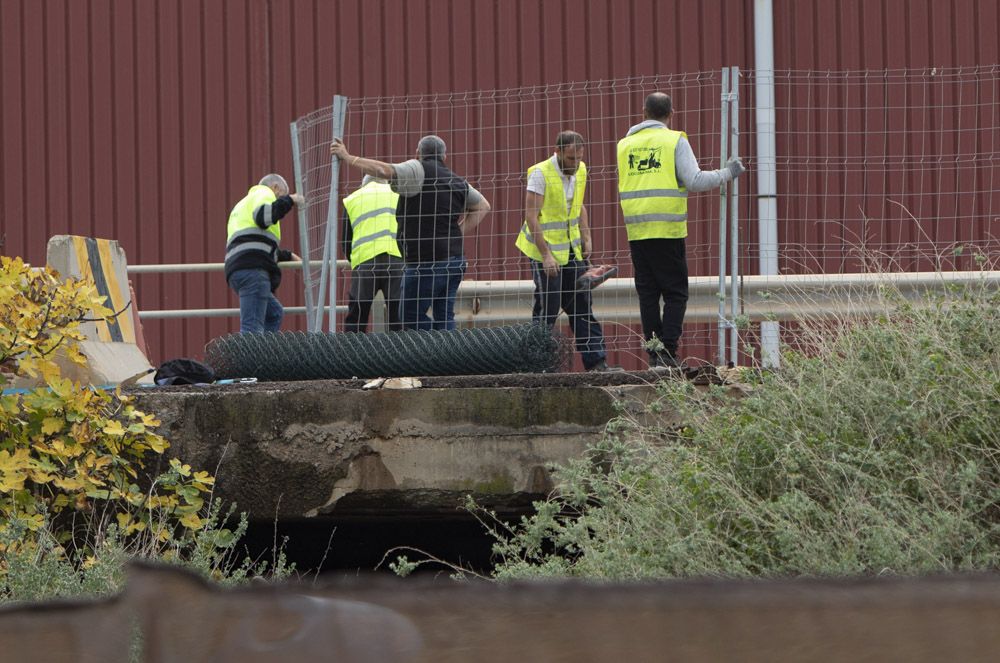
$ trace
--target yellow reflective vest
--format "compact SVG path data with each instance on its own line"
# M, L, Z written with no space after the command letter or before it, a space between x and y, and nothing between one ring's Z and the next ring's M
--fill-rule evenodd
M265 229L261 229L254 220L254 211L262 205L267 205L267 211L269 215L270 205L277 199L271 188L261 185L255 185L249 189L248 194L234 206L230 214L227 225L227 261L236 253L251 250L258 250L271 254L275 251L281 236L280 223L276 222ZM237 244L228 246L237 238L247 238ZM258 237L260 241L253 241L253 237Z
M253 219L253 213L262 205L269 205L278 199L270 187L257 184L250 188L245 197L233 207L233 211L229 213L229 223L226 224L226 244L237 238L246 235L259 235L268 242L277 242L281 240L281 226L277 222L263 231ZM272 249L269 244L266 250Z
M545 241L558 264L563 266L568 263L571 249L576 260L582 260L580 222L587 177L586 163L581 162L575 176L575 186L574 195L568 211L562 176L552 157L528 168L528 177L536 168L541 170L546 182L545 193L539 215L539 220ZM542 261L542 254L536 245L526 219L519 233L515 244L525 255L534 260Z
M402 257L396 240L397 232L396 209L399 196L391 188L389 184L372 181L343 199L343 203L351 223L352 236L350 260L352 269L382 253L387 253L393 256Z
M680 138L687 136L683 132L657 127L650 127L639 131L618 141L617 151L619 196L629 241L659 238L683 238L687 236L687 190L677 181L675 163L675 149Z

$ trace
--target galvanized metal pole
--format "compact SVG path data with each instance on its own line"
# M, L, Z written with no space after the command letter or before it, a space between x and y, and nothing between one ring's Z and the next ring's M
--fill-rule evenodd
M332 159L330 189L325 239L323 267L323 275L321 279L320 296L319 301L323 301L323 287L327 282L326 274L329 276L329 306L328 331L335 332L336 318L337 278L336 257L336 249L338 233L339 174L340 166L339 159ZM340 95L335 95L333 100L332 115L332 137L343 138L348 98ZM321 331L322 322L321 318L320 323L314 331Z
M738 224L739 214L738 200L739 190L739 179L734 179L730 186L731 202L729 207L730 213L730 317L730 363L735 366L738 360L738 336L739 330L736 325L739 302L739 266L738 262L739 236ZM731 94L730 125L731 129L730 148L730 158L735 158L739 156L739 67L734 65L731 69Z
M763 276L778 276L778 240L776 174L776 125L773 20L773 5L771 0L754 0L755 96L756 124L756 143L755 176L757 184L759 253L759 274ZM777 367L780 363L779 347L780 327L778 321L763 321L761 325L761 361L765 367Z
M318 290L317 301L319 306L323 306L326 296L326 291L328 279L328 273L331 268L329 250L330 252L330 231L329 224L325 224L323 247L323 255L321 260L320 281ZM309 327L309 331L314 332L318 332L322 330L323 318L323 314L317 316L313 321L313 325ZM336 159L332 159L332 163L336 163ZM333 269L336 268L334 263Z
M725 304L726 292L725 283L727 252L727 185L723 184L720 190L719 258L718 309L718 365L726 364L726 333ZM720 167L724 166L727 159L729 131L729 114L730 72L728 67L723 67L721 74L721 110L720 133Z
M323 247L320 270L320 280L318 290L317 301L319 306L323 307L326 300L326 291L328 279L328 272L330 268L330 239L329 235L330 231L329 224L324 224ZM312 325L308 327L309 331L314 333L322 331L323 315L319 314L313 321ZM331 136L334 135L332 112L331 113ZM331 161L331 167L338 162L334 157ZM335 95L334 102L337 100Z
M315 315L315 306L313 298L314 290L310 265L310 254L311 250L307 218L307 205L296 210L299 226L299 235L304 284L304 293L307 324L307 329L312 329ZM300 147L297 122L293 121L290 126L294 173L295 189L301 195L305 190L302 173Z

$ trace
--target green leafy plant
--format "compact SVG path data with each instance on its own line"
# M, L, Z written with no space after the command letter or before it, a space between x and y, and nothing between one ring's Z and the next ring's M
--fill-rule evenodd
M122 536L153 530L160 542L198 532L204 525L200 515L215 478L173 458L166 472L149 480L140 475L149 457L162 456L170 444L154 430L161 423L153 416L136 409L131 399L116 391L100 390L62 378L59 360L85 364L86 358L79 349L82 322L90 315L111 316L92 281L62 280L50 269L32 269L19 259L3 257L0 261L0 385L9 383L11 376L42 379L44 386L26 390L13 390L0 396L0 553L41 545L47 524L61 546L74 536L66 514L114 514ZM3 536L16 530L18 536ZM0 574L5 569L0 558Z

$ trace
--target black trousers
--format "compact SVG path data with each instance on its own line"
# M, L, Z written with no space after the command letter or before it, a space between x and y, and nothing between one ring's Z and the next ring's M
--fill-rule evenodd
M602 327L593 314L592 309L592 296L589 288L583 290L576 288L576 280L588 269L586 264L571 257L568 263L561 267L557 275L550 278L544 271L540 261L530 260L535 287L532 320L536 323L543 322L551 328L555 323L561 310L566 311L574 336L577 350L580 352L584 367L589 370L607 358Z
M657 238L629 242L634 271L635 286L639 301L640 314L644 337L647 341L654 337L661 340L669 354L675 357L681 333L688 299L688 274L686 255L685 239L669 239Z
M389 327L389 331L402 331L400 307L400 287L403 270L403 259L382 253L352 269L349 296L348 312L344 322L344 332L367 332L370 312L375 295L381 290L387 306Z

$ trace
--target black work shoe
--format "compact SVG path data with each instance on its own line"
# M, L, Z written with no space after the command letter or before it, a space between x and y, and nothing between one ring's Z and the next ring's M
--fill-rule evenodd
M594 365L586 369L589 372L624 372L623 368L616 366L609 366L606 361L602 359Z
M680 368L680 364L673 353L665 352L661 352L650 355L649 364L649 370L660 371L668 370L674 368Z

